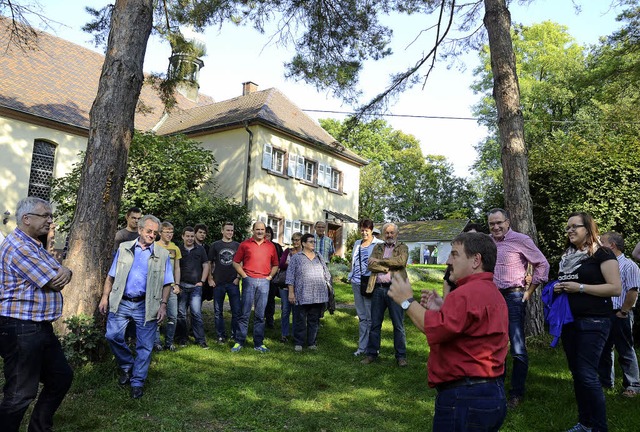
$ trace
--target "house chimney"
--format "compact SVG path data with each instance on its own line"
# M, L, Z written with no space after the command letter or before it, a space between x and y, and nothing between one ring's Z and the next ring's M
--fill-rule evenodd
M245 96L252 93L256 92L258 90L258 86L256 83L249 81L242 83L243 89L242 95Z

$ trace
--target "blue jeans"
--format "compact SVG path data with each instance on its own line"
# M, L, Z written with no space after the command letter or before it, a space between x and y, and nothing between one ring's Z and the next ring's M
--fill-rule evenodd
M505 300L508 308L510 352L513 361L512 366L510 397L523 397L525 392L525 383L528 372L528 356L525 339L525 331L524 329L527 303L522 302L524 292L513 292L504 295ZM507 372L505 366L505 378Z
M360 290L360 283L352 282L352 289L354 296L355 307L359 322L359 335L358 350L365 352L368 344L371 326L371 299L361 295Z
M213 292L214 300L214 319L218 338L226 338L226 332L223 311L225 295L228 295L231 312L231 334L233 339L236 340L239 329L238 321L241 314L240 287L232 283L216 285Z
M613 349L614 345L618 355L618 359L623 375L623 388L639 392L640 390L640 383L637 357L635 352L632 332L633 324L633 311L625 318L619 318L614 314L611 318L611 331L603 350L599 365L599 374L601 383L605 387L613 387L614 383L614 367L613 363L614 355Z
M308 346L313 346L317 345L317 337L321 315L324 303L318 303L316 304L310 304L296 305L295 308L294 331L294 344L297 345L304 346L306 341Z
M135 302L122 299L115 314L110 311L107 317L106 338L120 368L131 373L131 387L142 387L146 379L150 363L157 324L156 320L148 321L145 325L145 301ZM125 339L125 331L130 319L135 322L136 334L136 354L135 358Z
M289 302L288 297L289 290L281 288L280 290L281 306L281 336L288 337L290 333L290 319L292 316L293 320L292 326L295 328L295 319L294 304Z
M191 321L192 330L195 341L199 344L206 342L205 338L204 327L201 310L202 306L202 287L186 283L181 283L181 292L178 296L178 322L177 331L178 337L182 342L188 338L186 315L187 315L187 307L190 307Z
M40 381L44 384L33 410L28 428L30 432L50 431L53 425L53 416L69 389L73 379L73 372L68 363L50 322L37 322L20 320L0 316L0 355L4 361L4 397L0 405L0 427L2 431L17 432L23 417L29 405L37 396Z
M607 424L605 398L599 378L598 369L601 356L610 331L611 322L608 317L581 317L574 318L574 322L564 325L562 329L562 341L569 368L572 374L574 383L574 391L578 408L578 421L583 425L591 428L595 431L608 431Z
M176 331L177 318L177 314L178 304L177 295L171 291L168 299L167 308L167 316L165 326L165 347L173 344ZM158 326L156 333L154 344L161 345L160 334L160 327Z
M239 334L236 342L243 346L246 341L248 328L252 307L254 308L254 322L253 331L254 347L263 346L265 326L265 320L264 315L269 292L270 281L268 279L247 277L242 279L242 294L241 298L242 304L242 313L239 322Z
M377 357L380 348L381 340L381 329L385 311L387 308L393 325L395 357L397 359L406 359L406 340L404 326L404 310L388 296L389 288L376 284L371 299L371 326L366 353L368 356Z
M464 385L439 392L436 398L432 432L453 432L480 431L498 431L506 416L506 398L502 382L498 379L498 382Z

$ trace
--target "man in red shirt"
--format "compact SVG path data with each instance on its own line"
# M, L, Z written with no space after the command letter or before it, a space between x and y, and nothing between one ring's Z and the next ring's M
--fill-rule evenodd
M278 269L278 259L276 249L273 243L265 238L266 227L263 222L258 221L253 224L253 236L240 244L233 260L233 266L242 279L242 313L238 321L239 333L236 342L230 351L237 352L241 350L246 340L250 315L254 306L254 324L253 337L255 350L265 353L270 350L263 344L265 324L264 314L268 298L270 282Z
M453 240L451 253L447 262L451 267L451 279L458 286L444 299L434 291L423 291L420 303L414 301L412 289L408 281L395 272L388 295L405 309L414 324L426 335L430 350L427 366L429 386L437 388L433 432L467 431L472 424L479 430L498 431L506 415L506 400L502 378L508 346L508 312L505 300L493 282L493 271L496 259L496 247L491 238L483 233L462 233Z

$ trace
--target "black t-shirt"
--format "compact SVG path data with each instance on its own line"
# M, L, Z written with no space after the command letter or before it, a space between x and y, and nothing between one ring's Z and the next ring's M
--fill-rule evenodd
M208 258L214 264L213 277L217 285L232 283L238 274L233 267L233 258L240 244L236 241L226 242L219 240L211 245Z
M558 281L572 281L587 285L597 285L606 283L600 267L603 262L609 260L616 260L615 256L611 250L607 248L600 248L591 256L586 258L574 271L567 275L559 272ZM611 297L601 297L583 293L569 293L568 298L571 311L574 317L595 316L609 316L612 312L612 306Z
M181 244L180 249L182 256L180 262L181 278L181 282L187 282L185 283L195 284L202 281L202 275L203 269L202 265L208 261L207 253L203 247L199 245L194 245L194 248L189 251Z

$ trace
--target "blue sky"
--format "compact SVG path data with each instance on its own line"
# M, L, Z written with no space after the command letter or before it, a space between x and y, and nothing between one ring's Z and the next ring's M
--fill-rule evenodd
M303 110L351 111L350 107L333 98L327 91L317 91L313 86L284 79L284 63L292 57L291 48L270 43L270 34L261 34L251 28L227 24L219 28L210 28L202 36L208 48L200 78L201 91L220 101L241 95L241 82L254 81L263 89L277 87ZM471 106L479 99L469 88L473 80L472 70L479 64L477 53L469 53L460 58L464 71L440 61L425 86L416 86L398 98L389 109L389 113L428 116L471 117ZM615 20L618 10L610 9L609 1L577 0L537 0L523 6L513 4L510 8L513 22L527 25L549 19L567 26L571 35L581 44L595 44L599 37L608 35L619 26ZM470 174L469 167L475 157L474 145L487 134L475 121L457 120L416 119L390 117L386 120L395 128L415 136L420 140L424 154L443 154L454 166L457 175L466 176ZM361 76L360 88L364 91L363 102L383 90L391 73L403 70L417 61L419 55L431 47L429 36L423 35L413 42L423 29L428 28L433 18L422 16L388 18L386 22L394 29L393 56L382 61L368 63ZM95 50L91 36L79 30L90 19L84 10L85 6L99 8L108 2L104 0L77 0L72 2L55 0L39 0L44 15L55 21L48 30L58 36ZM170 51L169 46L153 38L149 42L145 64L145 72L165 72ZM338 114L308 113L313 118L345 118ZM581 7L580 13L576 12L575 3Z

